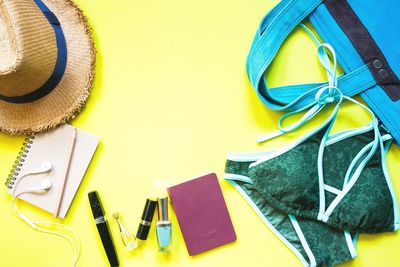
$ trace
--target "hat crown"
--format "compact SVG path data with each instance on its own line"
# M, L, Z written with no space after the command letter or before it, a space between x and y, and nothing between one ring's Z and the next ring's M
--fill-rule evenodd
M0 2L0 94L6 96L21 96L36 90L46 82L51 75L57 60L57 45L54 30L43 13L38 7L33 0L4 0Z

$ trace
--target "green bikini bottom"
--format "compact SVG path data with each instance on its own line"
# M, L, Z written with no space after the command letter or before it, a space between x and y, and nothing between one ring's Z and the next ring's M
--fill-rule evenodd
M241 157L240 166L244 167L238 170L237 166L239 162L228 159L226 167L225 179L233 185L237 189L263 221L281 240L287 247L293 251L303 264L305 266L333 266L350 260L357 256L355 247L358 234L352 234L348 231L342 231L329 226L323 222L296 217L280 211L270 205L253 184L252 180L247 175L248 168L243 163L247 160ZM248 165L255 161L248 160Z

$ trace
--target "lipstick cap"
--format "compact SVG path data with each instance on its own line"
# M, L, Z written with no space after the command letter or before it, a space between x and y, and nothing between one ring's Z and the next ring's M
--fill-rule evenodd
M142 215L141 219L148 222L152 222L152 221L157 204L157 201L156 201L152 199L147 199L146 202Z

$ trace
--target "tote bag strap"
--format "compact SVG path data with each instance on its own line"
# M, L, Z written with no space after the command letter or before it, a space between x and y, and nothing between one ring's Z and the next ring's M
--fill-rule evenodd
M264 104L271 109L280 110L296 108L305 106L314 100L314 93L322 87L327 85L327 83L319 83L301 84L281 87L269 88L264 78L264 74L269 67L283 43L289 34L323 2L323 0L282 0L263 18L255 36L247 59L246 68L249 80L251 84ZM351 96L355 95L377 84L370 72L367 65L365 65L347 74L341 75L338 79L338 84L344 95ZM289 103L299 98L296 105L285 106Z

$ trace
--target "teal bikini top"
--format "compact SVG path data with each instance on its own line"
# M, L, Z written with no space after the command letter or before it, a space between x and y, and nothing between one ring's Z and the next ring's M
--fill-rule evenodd
M329 117L316 129L293 144L285 148L271 153L250 164L248 173L254 184L271 205L287 213L306 218L319 220L336 228L358 232L372 233L398 230L399 226L397 201L389 177L385 161L386 154L392 140L391 136L379 123L373 112L363 104L349 97L343 95L338 87L336 75L336 59L334 49L328 44L321 44L309 30L305 28L318 45L318 56L328 75L328 85L320 89L315 95L315 101L304 107L288 113L279 120L279 130L261 137L257 141L262 142L299 128L330 104L335 106ZM350 101L368 111L372 117L372 121L365 126L330 135L330 131L335 121L338 110L344 100ZM306 111L304 115L298 122L286 127L282 126L283 120L291 115L302 111ZM288 105L294 106L309 93L306 93Z

